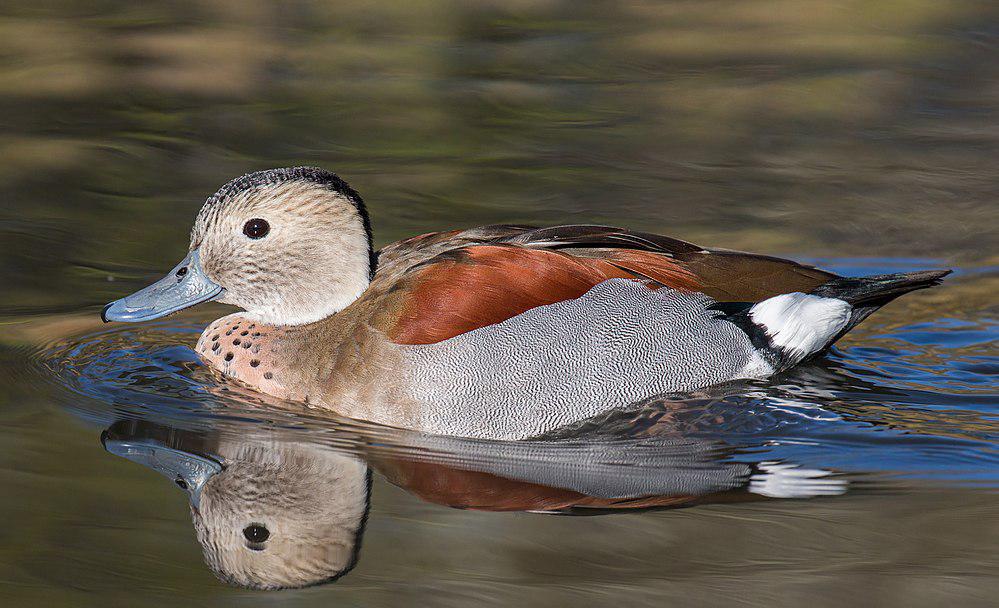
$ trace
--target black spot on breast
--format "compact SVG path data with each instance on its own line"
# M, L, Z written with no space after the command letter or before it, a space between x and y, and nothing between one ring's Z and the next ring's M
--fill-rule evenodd
M238 346L239 346L241 342L239 338L237 338L233 340L233 345Z
M210 339L214 342L218 340L220 335L216 334Z
M248 349L251 347L252 343L250 342L245 342L241 345L244 349Z
M225 361L229 362L230 361L234 358L234 354L232 352L228 352L225 356Z
M245 331L240 332L240 336L244 336L248 335L249 332L247 330L243 330Z
M264 378L267 379L272 379L273 377L273 373L271 372L265 372L264 374Z
M250 362L250 366L256 368L254 367L258 367L260 363L260 361L256 359L252 359Z

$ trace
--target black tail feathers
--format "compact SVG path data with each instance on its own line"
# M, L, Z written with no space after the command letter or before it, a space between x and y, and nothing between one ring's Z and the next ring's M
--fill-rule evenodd
M943 278L953 271L948 270L931 270L860 277L841 277L828 281L810 292L814 295L841 299L851 304L853 310L848 325L829 343L832 344L858 324L886 304L906 293L940 284Z
M915 272L865 276L866 277L841 277L826 282L810 292L813 295L836 298L846 301L855 308L863 309L880 307L900 296L912 291L927 288L940 284L943 277L951 273L951 270L927 270Z

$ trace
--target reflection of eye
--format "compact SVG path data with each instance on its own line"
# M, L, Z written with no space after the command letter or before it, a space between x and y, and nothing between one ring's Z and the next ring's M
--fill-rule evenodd
M180 488L183 490L187 490L188 489L188 485L184 479L179 475L178 475L175 480L175 484Z
M269 225L266 220L259 218L249 219L243 226L243 233L247 236L253 239L260 239L267 235L269 231Z
M264 543L269 537L269 532L267 528L260 524L255 523L243 528L243 536L251 543Z

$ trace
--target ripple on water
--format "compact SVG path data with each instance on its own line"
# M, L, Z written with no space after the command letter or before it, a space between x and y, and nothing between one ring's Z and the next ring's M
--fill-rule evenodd
M996 483L996 402L994 376L999 360L989 352L998 331L993 322L970 323L944 319L937 323L922 323L893 328L881 335L875 324L859 346L850 346L766 382L733 385L696 398L651 400L638 412L610 413L553 433L550 439L627 440L664 431L721 442L731 448L726 458L751 462L788 461L812 468L854 473L875 473L990 484ZM224 382L205 368L191 348L203 326L191 323L167 321L139 326L118 326L57 341L36 355L51 378L68 391L67 405L83 417L102 422L121 416L147 416L238 420L271 425L298 426L314 431L354 424L333 416L316 415L297 405L275 408L271 401Z

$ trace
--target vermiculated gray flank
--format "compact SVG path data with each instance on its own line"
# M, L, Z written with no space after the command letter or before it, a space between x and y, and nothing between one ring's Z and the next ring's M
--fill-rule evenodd
M579 298L535 308L495 325L484 327L435 344L408 346L404 350L411 363L413 396L424 403L423 428L431 432L502 439L525 438L616 407L623 407L652 395L693 390L734 379L767 375L773 371L761 359L743 331L705 308L714 301L702 294L682 292L663 287L654 290L635 280L611 279L600 283Z

